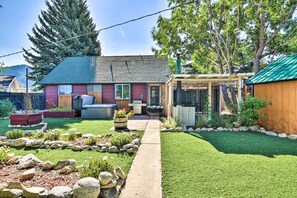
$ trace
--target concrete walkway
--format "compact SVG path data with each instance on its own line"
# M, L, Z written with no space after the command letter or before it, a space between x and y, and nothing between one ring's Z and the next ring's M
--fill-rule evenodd
M162 198L161 175L161 158L160 137L160 133L159 129L160 123L158 117L152 116L148 122L144 135L141 141L141 145L134 160L127 178L125 188L122 192L120 197L123 198Z

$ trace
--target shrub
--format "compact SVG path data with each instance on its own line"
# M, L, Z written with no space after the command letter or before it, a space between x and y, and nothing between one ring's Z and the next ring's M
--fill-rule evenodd
M35 140L36 139L40 139L43 138L44 134L44 132L40 130L36 130L35 134L34 135Z
M98 139L98 137L89 137L91 138L87 138L85 141L85 144L88 145L95 145Z
M217 113L212 113L211 116L210 121L209 119L208 124L212 127L216 128L221 127L225 127L226 125L225 121L222 116L221 116Z
M206 127L207 125L207 117L205 116L198 116L196 122L196 126L200 128L202 127Z
M133 111L129 111L129 113L126 109L122 109L120 110L115 110L114 113L114 119L117 118L128 118L133 116L134 114L134 112Z
M55 108L48 109L48 111L55 112L70 112L73 110L70 108L57 107Z
M242 101L240 104L240 111L238 116L240 121L241 125L249 126L257 124L257 120L259 119L263 120L263 121L267 119L265 116L260 116L258 112L258 110L259 110L267 106L272 104L267 102L267 101L257 98L249 96L248 96L246 100Z
M132 142L133 139L131 135L129 134L121 134L113 136L111 140L111 144L118 147L119 148L120 148L124 145Z
M8 155L9 149L6 147L0 147L0 164L3 164L7 162L8 160Z
M91 177L98 178L98 177L101 171L102 172L106 171L112 173L114 169L113 165L108 161L99 159L97 159L89 162L89 164L85 166L79 171L81 179L82 178L87 177Z
M67 140L72 141L73 141L77 138L76 133L76 131L75 130L71 130L68 132L67 139Z
M5 100L0 100L0 117L6 117L10 116L10 115L15 109L15 108L11 102L7 99Z
M51 131L44 134L44 140L56 141L59 140L60 136L60 132L58 131Z
M9 139L17 139L23 137L24 137L24 131L20 129L15 129L11 131L7 131L6 134L6 138Z
M168 129L171 128L177 128L175 127L180 126L180 123L176 121L172 118L167 118L169 119L165 119L163 123L164 127Z

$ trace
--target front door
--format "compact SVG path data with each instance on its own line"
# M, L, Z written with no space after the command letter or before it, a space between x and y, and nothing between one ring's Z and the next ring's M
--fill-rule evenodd
M150 105L160 105L160 87L158 86L150 86Z

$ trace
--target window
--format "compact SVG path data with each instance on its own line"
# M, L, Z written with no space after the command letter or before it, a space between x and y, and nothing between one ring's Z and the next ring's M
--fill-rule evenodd
M87 85L87 92L102 92L102 85L100 84L97 84L93 85Z
M116 84L115 87L115 98L118 99L130 99L130 85L128 84Z
M71 95L72 93L72 85L59 85L59 95Z

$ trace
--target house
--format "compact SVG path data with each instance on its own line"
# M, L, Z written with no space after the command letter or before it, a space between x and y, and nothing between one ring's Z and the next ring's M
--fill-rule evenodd
M18 83L16 79L16 76L8 75L0 75L0 91L3 92L18 92Z
M146 112L146 107L157 106L164 107L165 97L164 99L165 83L168 79L170 72L168 61L157 58L151 55L140 56L102 56L96 57L92 56L78 57L68 57L52 70L49 74L45 76L41 83L45 87L46 103L46 109L57 107L73 108L72 103L74 97L78 95L82 95L86 94L95 96L95 104L116 104L118 109L125 108L129 109L133 102L141 103L143 112Z
M297 124L296 120L297 116L297 54L293 54L279 59L274 62L266 67L258 73L245 84L253 86L254 97L260 98L273 103L259 112L263 115L269 119L266 121L260 121L263 126L268 130L272 130L276 132L282 133L293 134L297 134Z

